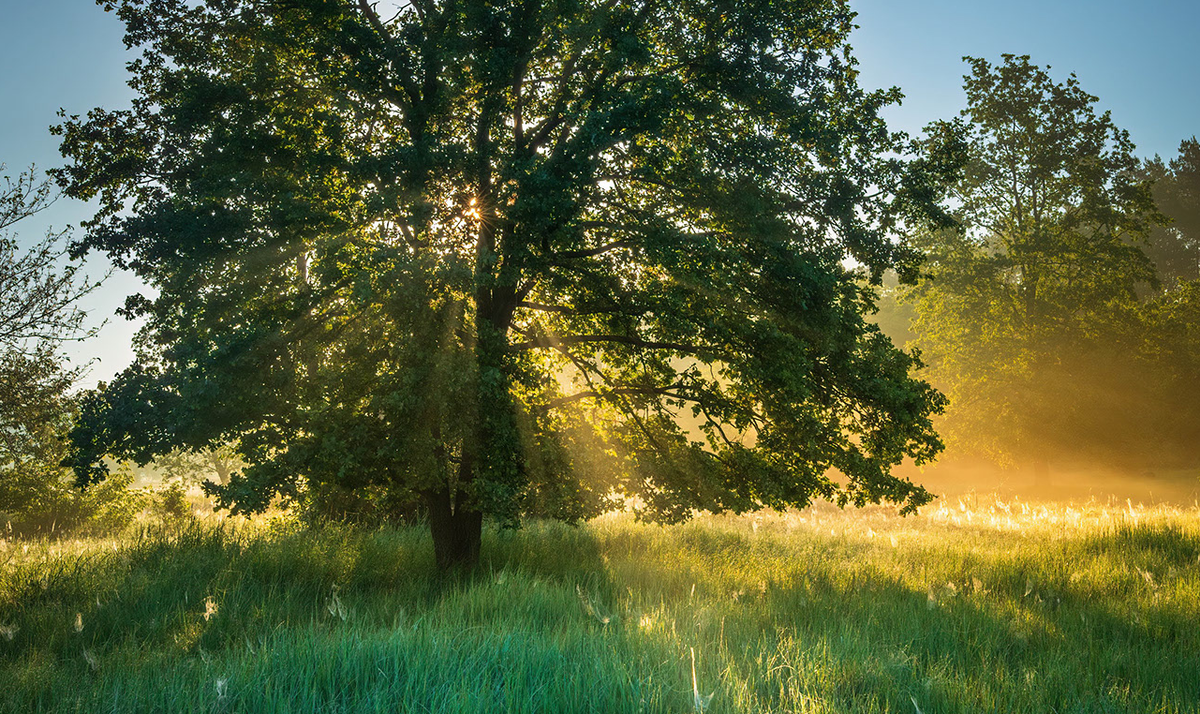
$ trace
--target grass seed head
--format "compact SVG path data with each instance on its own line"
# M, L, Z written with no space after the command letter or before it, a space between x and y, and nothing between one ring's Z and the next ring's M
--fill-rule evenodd
M698 686L695 664L695 652L694 648L689 648L691 656L691 670L693 685L693 698L694 710L702 714L708 707L715 694L715 690L707 695L701 695Z

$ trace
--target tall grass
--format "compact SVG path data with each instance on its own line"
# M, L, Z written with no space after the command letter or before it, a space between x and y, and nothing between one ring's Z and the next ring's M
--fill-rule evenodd
M424 530L303 529L282 521L251 523L213 522L143 530L122 539L0 544L0 711L231 712L691 712L705 702L709 712L1195 712L1200 709L1200 513L1194 510L1044 506L991 502L979 507L942 505L917 518L899 519L882 509L842 512L828 507L798 514L703 518L682 527L658 528L611 515L579 528L539 522L517 531L487 531L480 572L464 578L439 578Z

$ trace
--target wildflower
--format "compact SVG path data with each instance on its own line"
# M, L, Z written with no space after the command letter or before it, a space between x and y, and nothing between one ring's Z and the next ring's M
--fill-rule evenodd
M218 612L218 607L212 597L206 597L204 602L205 606L205 611L203 615L206 622Z
M15 635L19 630L19 626L15 625L8 625L0 625L0 636L4 637L8 641L12 641Z
M77 612L75 617L74 628L76 632L82 632L83 628L83 624L82 617L81 613Z

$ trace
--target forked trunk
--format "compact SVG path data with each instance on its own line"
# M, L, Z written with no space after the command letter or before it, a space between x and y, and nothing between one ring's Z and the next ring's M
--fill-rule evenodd
M441 572L471 569L478 563L481 543L482 513L462 503L454 503L449 487L427 494L428 515L437 566Z

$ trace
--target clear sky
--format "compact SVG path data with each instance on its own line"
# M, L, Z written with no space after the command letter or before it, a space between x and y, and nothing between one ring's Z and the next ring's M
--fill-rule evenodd
M907 97L902 106L888 110L893 126L915 133L931 120L953 116L962 108L962 55L980 56L996 62L1002 53L1028 54L1060 81L1074 71L1085 90L1099 97L1102 108L1111 110L1116 125L1129 130L1142 155L1173 156L1181 140L1200 133L1200 0L852 0L860 27L851 38L866 87L901 86ZM123 48L121 23L88 0L4 0L0 35L0 159L12 173L33 163L45 169L58 164L57 140L46 131L60 106L70 113L84 113L93 106L122 107L129 101L123 65L130 58ZM108 378L129 363L134 327L112 313L128 293L138 290L136 278L115 274L87 305L95 324L109 320L96 339L68 349L75 360L96 359L87 383ZM62 200L40 218L18 227L27 240L39 236L48 225L76 224L90 215L88 205ZM89 272L102 275L106 268L99 256L89 261Z

